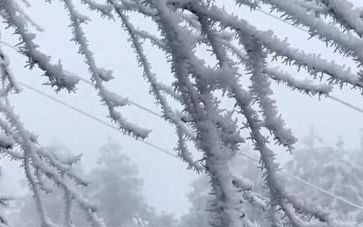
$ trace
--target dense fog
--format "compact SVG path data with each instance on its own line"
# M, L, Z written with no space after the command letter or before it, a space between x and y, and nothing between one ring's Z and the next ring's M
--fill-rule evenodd
M234 1L122 0L62 0L56 1L0 0L1 25L0 30L0 60L2 84L0 91L0 148L1 152L0 203L0 223L16 227L40 226L45 227L63 226L68 227L209 227L326 226L343 227L360 226L363 222L363 140L362 67L363 2L350 0L238 0Z

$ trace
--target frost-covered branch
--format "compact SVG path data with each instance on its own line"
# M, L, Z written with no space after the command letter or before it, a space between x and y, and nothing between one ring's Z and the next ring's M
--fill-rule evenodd
M232 184L231 174L226 163L230 156L228 146L224 145L220 137L221 132L214 119L218 112L209 90L206 86L205 81L197 77L196 80L196 88L189 80L189 73L194 74L194 72L189 69L188 64L197 64L197 62L191 62L194 55L190 46L191 44L187 42L188 38L186 34L174 20L175 13L168 8L163 1L155 0L151 2L153 7L158 11L158 16L157 20L161 30L167 41L169 49L173 59L173 67L178 83L178 90L180 90L183 98L186 110L190 113L198 133L199 138L198 145L204 152L206 163L206 169L211 178L212 188L216 198L213 204L213 226L228 226L233 227L242 226L241 212L239 208L239 200L236 192Z
M180 117L171 107L164 96L161 92L163 90L170 94L172 92L165 86L159 86L161 85L157 80L155 75L151 72L151 67L145 54L144 53L143 47L138 34L139 34L129 20L124 8L114 0L108 0L108 2L114 9L122 22L125 31L129 34L131 43L136 53L139 64L143 68L145 77L150 84L151 88L151 92L155 98L162 108L164 118L171 123L175 125L177 133L178 139L178 151L180 152L180 156L188 163L190 167L198 171L202 171L203 168L196 161L192 160L192 156L186 145L186 137L190 140L194 141L195 137L194 133L187 127Z
M245 37L240 40L245 46L245 48L249 58L247 62L247 69L251 75L252 86L251 87L252 92L255 96L255 98L259 104L261 108L264 119L264 123L265 127L271 131L275 138L276 142L286 147L291 151L297 140L292 134L291 129L285 129L284 126L285 124L282 118L279 114L275 104L275 101L270 97L273 93L270 83L267 76L264 72L266 65L265 60L266 56L263 49L261 45L258 41L254 40L249 40Z
M266 65L262 71L272 79L280 83L280 82L286 85L292 89L311 95L325 95L329 94L332 90L333 86L325 83L315 82L312 80L305 79L305 80L298 79L288 73L281 70L277 67L273 67ZM242 64L246 65L248 61L246 54L240 49L234 45L228 42L224 42L224 45L230 49L233 55L235 55Z
M352 3L345 0L320 0L319 3L323 4L326 8L326 12L333 17L335 21L348 30L352 30L355 31L361 38L363 35L363 21L362 17L363 13L362 9L354 8L353 4Z
M0 4L1 8L0 9L5 20L9 27L13 27L15 29L15 33L20 36L21 40L21 44L20 49L23 54L28 57L28 67L33 68L35 64L42 70L44 71L45 75L49 80L49 85L56 88L58 90L65 88L70 91L74 90L75 86L78 82L77 78L70 76L63 72L63 68L60 62L57 64L52 64L50 61L50 57L46 55L38 50L38 45L34 41L36 35L28 31L27 27L26 22L23 17L22 17L17 14L18 10L13 0L3 0Z
M296 4L283 0L263 0L264 3L269 5L285 14L289 20L293 20L294 24L300 25L299 24L306 26L312 36L318 36L319 39L328 43L331 42L336 48L340 52L348 55L352 55L357 60L359 64L363 64L363 51L358 47L363 44L363 40L352 35L341 31L337 27L326 22L314 16L309 14L304 8ZM347 10L347 5L340 0L331 2L340 2L338 7L342 7L338 10L344 17L349 12L353 18L349 18L345 17L350 22L354 21L358 22L362 22L359 17L355 18L354 15L356 15L353 10Z
M255 9L260 6L260 4L259 0L236 0L237 4L244 5L246 5L252 9Z
M260 154L261 162L264 169L265 180L269 190L270 194L270 206L272 206L272 215L276 215L278 210L282 209L284 213L288 216L290 223L294 225L295 219L302 220L291 210L286 209L291 205L294 209L306 212L321 221L320 226L329 226L329 223L325 220L317 213L312 210L307 209L303 206L295 201L296 198L290 197L286 194L278 181L277 172L279 168L278 164L275 161L275 153L266 146L267 140L262 134L261 129L262 126L255 111L250 107L251 99L247 93L240 89L234 88L234 91L236 95L236 100L237 104L240 109L241 113L246 117L247 122L246 122L251 132L251 138L254 142L256 149ZM309 223L303 222L296 226L309 226Z
M20 90L12 73L9 67L9 60L8 58L0 47L0 74L2 78L3 84L6 79L9 83L9 85L5 87L3 87L0 91L0 97L5 97L10 90L13 89L14 89L15 92L19 92Z
M81 0L82 3L87 5L89 8L90 9L98 12L103 16L111 19L112 17L113 19L112 10L112 6L105 3L106 4L101 4L96 2L92 0Z
M2 89L6 89L7 92L3 93L0 98L0 150L1 154L15 161L21 162L24 170L25 175L34 198L41 225L45 227L49 227L62 226L53 222L47 215L47 211L44 205L42 191L52 193L51 186L61 188L67 196L67 206L66 210L69 210L73 202L77 204L89 217L89 223L97 223L93 227L102 227L103 225L94 213L96 210L95 206L88 201L80 192L78 187L82 187L87 186L87 182L74 173L72 166L79 161L80 156L76 156L66 159L59 159L56 155L45 149L39 144L35 135L27 130L19 119L10 105L8 98L10 91L18 91L18 86L8 68L9 63L6 59L5 55L1 50L1 67L0 74L2 82ZM68 215L67 219L69 224L70 215Z
M99 91L99 95L109 110L110 118L118 124L121 130L138 138L146 138L151 130L144 129L134 124L127 121L115 108L124 106L127 102L121 97L109 91L105 87L103 83L113 79L112 72L96 66L96 63L92 52L90 51L87 38L81 26L84 23L88 21L88 18L84 16L77 12L71 0L63 0L70 17L72 30L74 36L72 40L79 46L79 53L83 55L88 66L91 74L91 78L94 83L95 88Z
M17 2L14 2L15 7L22 18L24 18L24 20L34 27L39 32L43 32L44 30L41 26L32 19L20 6L15 3Z
M44 176L52 182L65 190L80 207L82 207L84 212L88 214L96 212L94 206L88 202L86 198L82 196L72 184L80 184L84 185L84 180L80 182L78 177L70 170L65 171L63 165L67 165L60 160L55 161L49 158L49 156L43 148L39 146L35 138L29 134L13 111L12 108L1 102L0 107L0 111L13 129L13 131L11 135L24 153L23 159L24 168L26 177L30 185L31 191L33 192L38 212L42 225L43 226L50 227L57 226L48 217L42 200L41 191L38 181L42 181L42 178L37 177L33 172L35 170L40 171L41 175Z
M189 106L188 112L202 112L204 108L209 107L211 100L205 99L211 96L209 93L201 94L203 106L198 106L197 96L196 93L201 92L210 92L206 84L210 84L214 83L216 87L221 87L221 89L227 89L230 94L235 100L237 105L240 109L241 113L246 119L246 125L249 129L251 133L251 138L260 154L265 176L266 183L270 192L270 201L272 208L272 215L277 215L277 211L281 209L285 215L289 214L288 219L290 224L295 224L295 219L302 220L296 213L292 213L286 208L289 203L295 210L301 212L302 210L311 216L316 218L320 224L328 226L327 220L322 219L314 210L302 209L301 204L297 203L294 198L289 198L279 184L276 175L278 170L278 166L274 160L274 152L267 147L267 140L261 132L262 125L256 113L252 108L252 100L250 95L242 89L238 82L237 73L233 73L233 70L229 69L228 62L223 49L220 49L222 45L218 45L215 49L216 41L215 37L210 36L214 33L203 28L203 22L201 21L203 32L207 37L219 62L220 68L215 70L214 74L207 68L203 67L203 62L196 58L190 51L192 50L191 44L184 40L190 40L186 33L180 26L174 25L170 22L163 21L163 26L169 26L166 28L161 28L166 35L173 38L168 45L175 46L171 51L173 59L176 76L179 81L179 86L185 86L188 92L182 92L184 95L189 94L187 98L192 99L187 103L193 103L195 106ZM193 13L200 17L204 16L213 17L197 10L199 9L209 9L201 4L190 4L182 7ZM205 145L202 140L201 143L206 153L206 159L211 158L207 156L210 151L215 157L217 152L227 152L227 150L216 150L212 152L207 149L212 149L221 145L214 144L213 148L209 147L211 141L207 140L209 145ZM220 217L220 220L225 220L229 221L229 226L233 226L238 222L238 218L231 216L227 218ZM205 136L208 139L211 132L212 122L208 122L208 134L204 133L203 128L198 128L200 134ZM220 185L213 185L213 174L212 176L212 185L214 190L218 189L218 186L225 190L228 185L228 180ZM196 81L194 86L183 73L189 73L193 74ZM213 109L207 109L208 114L213 116ZM309 226L308 221L304 221L301 226ZM251 56L249 56L255 65L257 60ZM261 75L263 72L263 67L258 67ZM252 52L259 51L254 46ZM194 119L197 125L200 118ZM210 174L214 173L206 166ZM214 133L215 141L218 134ZM247 47L247 52L251 50ZM253 40L255 43L259 40ZM258 80L255 84L260 83ZM245 34L242 38L246 38ZM218 182L218 178L214 180ZM234 214L230 212L228 215ZM185 49L186 48L189 44L189 48ZM228 224L227 221L224 225Z
M287 41L282 41L275 36L272 31L261 31L247 22L247 21L231 15L216 6L212 6L208 8L200 7L194 7L193 9L196 13L204 15L215 21L219 22L222 26L234 29L241 37L248 36L253 37L260 41L263 46L274 53L276 57L283 57L286 63L291 63L300 68L301 67L306 68L310 74L315 75L319 73L329 74L331 82L335 82L341 84L349 84L363 88L363 84L359 76L352 73L352 70L337 64L333 61L328 61L322 58L317 54L307 54L303 51L295 48L290 47ZM188 5L182 7L185 8L189 7Z
M306 79L304 80L299 80L295 78L290 74L286 72L279 70L277 67L273 68L269 67L271 68L265 68L264 70L267 75L271 77L275 81L283 83L294 90L296 90L312 95L328 95L332 90L332 86L327 84L321 83L315 83L311 80Z

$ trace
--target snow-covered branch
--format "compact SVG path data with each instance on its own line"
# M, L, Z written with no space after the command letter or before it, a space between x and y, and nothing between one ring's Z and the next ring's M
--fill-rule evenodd
M112 6L105 3L106 4L101 4L96 2L92 0L82 0L81 2L89 7L89 9L99 12L102 16L112 19L113 18L112 11Z
M332 86L328 84L320 83L315 83L311 80L306 79L304 80L299 80L295 78L290 74L286 72L279 70L277 67L273 68L269 67L264 69L265 73L269 76L274 80L285 84L294 90L297 90L307 94L314 95L328 95L332 90Z
M252 83L251 90L260 106L263 114L265 127L271 131L274 136L276 141L280 144L286 146L290 150L292 150L294 145L297 140L292 134L291 129L285 129L284 126L285 124L282 118L278 113L274 100L270 97L273 93L267 75L263 72L266 67L265 60L266 56L262 47L260 43L255 40L248 40L248 39L241 40L245 46L246 52L248 53L247 68L251 75L251 79Z
M348 30L352 30L355 31L361 38L363 35L363 21L362 17L363 13L362 9L354 8L353 4L352 3L345 0L320 0L319 3L323 4L326 8L326 12L333 17L335 21Z
M84 32L81 26L82 24L87 22L88 18L84 16L77 12L71 0L63 0L70 17L72 30L74 36L72 40L79 46L79 53L83 55L88 66L91 74L91 78L94 83L95 88L99 91L99 95L108 108L111 119L117 123L121 130L138 138L142 138L143 139L147 137L150 131L127 121L116 109L116 107L120 107L126 104L125 100L121 97L107 90L103 83L113 79L112 71L106 70L102 68L97 67L93 54L89 48L88 41Z
M352 73L351 69L337 64L333 61L329 61L320 57L318 54L307 54L303 51L295 48L290 47L287 41L282 41L275 36L271 30L267 31L260 31L245 20L229 14L224 10L221 9L216 6L212 6L208 8L202 7L193 7L192 10L199 14L205 15L212 20L221 23L222 26L231 28L237 32L241 39L245 36L253 37L260 41L263 46L275 54L275 57L284 57L285 63L291 63L300 68L302 67L307 69L310 74L315 75L319 73L323 73L329 75L332 82L335 82L341 84L349 84L363 88L363 84L359 76ZM190 6L188 5L182 7L187 8Z
M360 65L363 61L363 51L358 47L362 45L363 41L362 39L348 33L344 33L335 26L328 23L314 16L309 14L304 8L296 4L292 4L291 2L282 0L263 0L263 2L272 6L273 8L278 10L287 15L287 18L291 20L298 25L300 24L306 26L312 36L316 36L323 41L333 44L337 50L348 55L352 55L357 60ZM350 22L356 21L358 25L359 24L363 23L360 17L356 15L353 10L347 10L348 6L340 0L338 1L330 1L335 3L336 8L336 2L340 2L338 13L344 16L343 20L347 19ZM348 15L354 18L347 18L347 12L352 13ZM352 8L351 4L349 8ZM352 26L358 26L350 24Z
M186 111L190 113L200 138L197 145L203 150L206 162L206 169L211 178L211 183L213 187L213 192L216 198L213 203L214 216L213 225L218 226L228 226L233 227L242 226L241 212L239 206L239 199L232 183L232 177L226 164L230 156L228 145L224 145L220 136L221 130L216 124L215 119L219 111L216 108L215 102L212 98L210 91L207 87L206 81L200 78L196 77L196 85L194 86L189 79L189 73L196 75L194 71L200 71L203 66L195 67L199 62L192 62L194 59L188 36L176 22L173 18L177 15L167 7L164 1L154 0L151 5L158 11L158 16L157 20L161 30L168 43L169 51L172 56L174 72L178 82L178 90L181 91ZM188 69L191 65L192 69Z
M75 86L79 81L77 78L67 75L64 71L62 66L60 62L57 64L52 64L50 61L50 57L46 55L38 50L38 45L34 41L36 35L28 31L27 27L26 22L23 17L18 15L18 10L14 1L10 0L1 1L1 14L4 18L9 27L13 27L15 29L15 33L20 36L21 40L21 44L20 49L22 53L28 57L28 65L30 69L37 65L40 69L44 71L45 75L49 80L49 85L56 88L58 90L65 88L70 91L74 90Z

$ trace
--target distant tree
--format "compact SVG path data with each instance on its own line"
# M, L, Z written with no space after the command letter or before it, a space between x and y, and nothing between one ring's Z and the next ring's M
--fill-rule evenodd
M162 226L169 227L179 227L178 225L179 221L175 218L173 214L162 212L160 213L151 208L149 208L142 216L143 223L145 223L144 227L164 227Z
M340 145L342 143L340 139L336 147L331 147L321 144L318 147L311 144L306 144L303 148L299 149L294 152L293 159L286 164L285 169L290 175L298 177L331 193L352 202L359 204L363 204L363 167L359 162L361 161L353 157L358 157L357 152L347 151ZM290 193L295 195L302 199L307 204L317 206L326 211L326 214L332 218L349 220L350 221L357 221L359 225L363 224L363 213L355 207L339 200L320 191L302 184L293 180L286 180L286 190ZM309 135L311 137L316 135Z
M140 227L144 226L151 227L171 227L176 226L177 221L172 214L162 213L160 214L146 203L142 195L143 180L139 177L137 167L131 163L129 157L121 153L121 146L115 143L109 143L100 148L101 155L97 162L97 166L88 173L87 178L91 183L87 191L88 196L92 201L96 202L99 209L99 213L108 227Z
M129 158L125 155L121 154L121 148L118 144L110 143L103 146L100 150L101 155L97 163L98 165L89 173L87 178L91 183L88 189L88 197L98 205L100 217L101 215L108 227L118 227L129 226L134 222L134 218L140 216L144 211L146 205L142 195L143 180L138 175L138 171L135 165L131 163Z
M0 226L6 226L10 223L8 223L8 218L6 216L6 212L9 205L9 201L12 200L13 200L13 198L1 195L0 196ZM0 169L0 178L1 176L1 167Z
M89 185L84 191L85 197L93 201L97 207L100 219L110 227L171 227L176 226L177 222L173 215L164 213L159 214L151 207L146 203L142 195L142 190L143 182L138 173L137 167L131 163L130 159L125 155L121 153L121 146L114 143L107 143L99 149L100 155L96 166L87 174L83 174ZM28 194L16 200L9 213L10 223L17 227L39 226L40 224L34 201L31 194ZM55 223L62 223L64 217L64 213L60 211L59 205L63 200L63 194L61 190L55 186L48 188L43 188L42 195L44 206L49 217ZM88 226L86 217L79 208L73 207L71 221L75 226L86 227ZM55 154L61 159L68 157L70 152L63 148L59 147L52 147L47 148L48 152ZM79 165L72 167L80 173L83 173L82 167Z
M181 227L209 227L210 225L208 208L210 204L211 200L210 194L211 190L209 185L208 178L205 176L200 178L192 183L192 190L187 196L191 206L189 210L188 214L181 217Z
M269 210L268 197L268 193L264 186L259 168L260 168L257 162L251 162L251 158L256 159L253 155L249 154L251 149L245 148L238 151L235 158L228 165L235 174L234 179L234 184L240 188L239 196L246 201L243 212L250 217L251 222L247 223L252 226L260 227L271 226L272 223ZM211 226L212 215L209 211L213 206L213 196L208 176L202 176L192 183L192 191L187 196L191 206L188 213L180 218L180 227L207 227ZM252 155L246 157L246 154Z

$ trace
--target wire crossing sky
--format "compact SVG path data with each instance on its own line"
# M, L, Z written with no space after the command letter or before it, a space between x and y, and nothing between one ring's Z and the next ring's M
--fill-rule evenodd
M82 115L90 119L98 122L117 131L117 132L121 133L119 129L112 124L109 123L80 109L64 102L37 89L25 83L18 81L18 83L24 87L33 91L40 95L45 97L73 111L77 112ZM306 181L297 177L290 175L287 173L280 173L280 175L290 178L314 190L317 190L322 193L330 196L340 201L356 208L363 211L363 206L360 205L336 195L332 193ZM141 143L143 143L151 147L157 151L165 154L171 157L176 158L179 160L181 159L178 156L171 152L166 149L159 147L159 146L144 140L137 140ZM257 164L259 164L259 160L242 153L240 155L249 159L253 161ZM349 104L347 106L351 108L356 111L362 112L356 109ZM337 101L341 102L339 99Z

